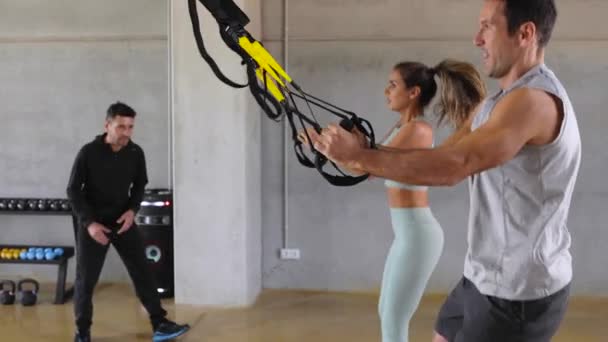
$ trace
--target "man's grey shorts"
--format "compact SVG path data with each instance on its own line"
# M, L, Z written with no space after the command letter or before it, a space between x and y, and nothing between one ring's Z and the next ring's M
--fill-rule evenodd
M558 329L566 311L569 295L570 285L551 295L537 300L521 301L513 301L481 294L473 283L463 277L448 297L440 310L435 327L436 332L451 342L549 342Z

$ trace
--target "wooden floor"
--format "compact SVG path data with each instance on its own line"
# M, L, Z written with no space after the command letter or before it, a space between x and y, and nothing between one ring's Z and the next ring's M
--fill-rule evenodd
M173 304L172 300L165 300L164 305L170 317L180 322L189 322L193 329L178 341L233 342L298 342L379 341L379 327L376 308L378 296L366 294L354 294L266 290L253 307L247 309L209 310L199 307ZM0 341L60 342L72 341L73 329L72 301L62 305L52 305L52 288L43 288L40 304L33 307L24 307L20 305L0 306ZM101 285L96 289L93 341L151 341L151 333L146 313L136 300L129 285ZM567 316L554 342L608 342L608 298L575 298L571 302ZM424 299L412 322L410 342L430 341L433 324L437 310L443 300L443 296L431 296Z

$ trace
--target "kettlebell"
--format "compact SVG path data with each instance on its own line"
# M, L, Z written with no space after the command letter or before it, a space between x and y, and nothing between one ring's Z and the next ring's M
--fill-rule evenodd
M14 282L10 280L2 280L0 283L0 304L6 305L10 305L14 303L15 301L15 294L16 286ZM5 285L9 285L11 289L7 290L5 289Z
M17 289L20 294L21 298L21 304L25 306L32 306L36 304L37 298L37 294L39 290L39 284L36 280L29 278L25 278L27 279L20 280L17 285ZM35 288L32 290L24 290L23 287L24 284L32 284Z

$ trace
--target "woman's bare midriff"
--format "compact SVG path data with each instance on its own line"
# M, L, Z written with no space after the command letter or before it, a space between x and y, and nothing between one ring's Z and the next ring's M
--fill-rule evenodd
M390 208L408 208L427 207L429 206L428 195L428 191L415 191L397 188L387 188L388 203Z

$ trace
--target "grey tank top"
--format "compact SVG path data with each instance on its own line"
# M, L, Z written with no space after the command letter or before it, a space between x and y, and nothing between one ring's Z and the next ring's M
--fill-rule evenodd
M500 91L484 101L472 124L473 131L488 120L496 103L512 90L523 87L540 89L559 98L562 102L564 114L558 137L548 145L536 146L526 145L509 161L498 167L473 175L469 178L470 198L470 211L468 227L468 249L465 260L464 274L484 294L511 300L530 300L548 296L560 290L570 282L572 277L572 265L570 251L571 239L567 226L567 222L571 199L581 160L581 144L575 112L565 89L552 71L542 64L530 70L510 87Z

